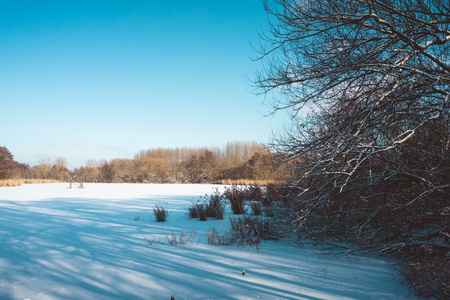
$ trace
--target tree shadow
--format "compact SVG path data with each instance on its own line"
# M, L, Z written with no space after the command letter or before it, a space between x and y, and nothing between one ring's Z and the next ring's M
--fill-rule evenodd
M201 231L224 222L202 222L189 220L181 207L188 206L193 197L187 196L158 196L151 199L136 198L124 199L57 198L39 201L0 201L1 226L0 231L0 299L49 299L170 299L171 295L178 299L287 299L321 299L325 296L331 298L374 299L381 295L379 285L386 277L385 264L374 264L369 268L364 264L352 264L343 258L339 259L323 258L286 245L271 243L263 244L259 253L251 249L238 249L234 247L216 247L205 244ZM185 224L198 227L202 241L182 246L171 246L166 243L147 244L143 236L161 234L162 226L178 235ZM151 219L151 208L161 201L173 209L172 221L162 225ZM387 289L383 295L397 299L409 294ZM145 210L149 214L141 221L134 221L134 215ZM381 288L392 289L390 283ZM364 278L351 280L351 276ZM245 268L246 276L241 274Z

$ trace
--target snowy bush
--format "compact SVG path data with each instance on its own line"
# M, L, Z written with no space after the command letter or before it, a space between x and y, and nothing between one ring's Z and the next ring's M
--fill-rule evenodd
M234 185L233 186L226 188L224 193L226 198L230 200L231 206L231 208L234 214L243 214L245 213L245 209L246 193L245 189L240 189L238 186Z
M196 203L196 208L200 221L207 221L208 215L208 205L205 203Z
M167 219L169 213L166 209L161 206L161 207L157 205L156 206L153 210L154 215L158 223L159 222L165 222Z
M215 218L218 220L222 220L224 215L225 207L225 203L223 200L223 196L217 190L215 193L209 196L207 195L205 196L210 198L202 202L198 201L199 202L193 203L188 209L190 219L191 218L198 218L202 221L206 221L208 217Z
M213 228L205 232L209 244L217 246L223 246L234 245L242 247L254 247L258 249L260 242L263 240L277 239L276 235L273 233L269 219L252 216L243 216L236 218L230 218L230 229L226 230L222 233Z
M261 240L277 239L276 236L271 229L271 224L268 218L262 218L255 216L243 216L236 218L230 218L231 230L239 236L241 240L253 239L253 237L257 238Z
M198 212L198 208L199 202L195 203L192 203L190 207L188 209L188 213L190 218L198 218L199 216Z
M226 246L235 245L239 247L254 247L259 250L259 245L262 240L254 236L248 232L230 230L226 230L222 233L218 231L214 228L209 229L211 230L205 232L209 245L220 246Z
M222 195L216 190L217 191L213 194L209 196L208 211L208 217L216 218L218 220L222 220L223 218L224 213L225 209L225 204L223 200L224 196Z

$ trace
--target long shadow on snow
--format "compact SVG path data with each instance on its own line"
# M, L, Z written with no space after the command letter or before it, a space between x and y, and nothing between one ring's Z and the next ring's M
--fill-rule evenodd
M240 251L233 248L220 248L192 245L181 247L162 245L147 246L142 237L150 230L159 231L160 224L145 224L133 221L132 217L138 212L147 209L150 215L153 204L171 200L161 197L145 201L141 199L119 200L115 206L114 200L90 200L73 198L53 199L37 202L9 202L0 209L2 220L0 235L1 258L6 261L7 270L1 269L0 294L4 299L13 298L14 284L24 288L24 299L41 292L52 297L68 299L92 298L101 299L147 298L151 295L175 295L189 299L194 298L199 294L224 299L235 299L243 296L242 292L247 290L251 293L263 293L268 296L279 297L286 299L319 299L310 295L315 290L337 296L364 297L364 288L356 283L348 284L349 294L341 292L343 283L337 278L326 279L320 271L306 265L300 269L280 265L278 252L270 251L260 254L267 256L264 266L247 251ZM310 278L309 282L319 281L327 287L301 282L301 276ZM248 270L246 277L240 274L243 268ZM289 291L276 286L290 286ZM281 266L282 274L271 270L279 270Z

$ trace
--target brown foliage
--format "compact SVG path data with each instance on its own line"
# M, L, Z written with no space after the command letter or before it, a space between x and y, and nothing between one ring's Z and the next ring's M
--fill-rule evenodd
M9 150L5 147L0 147L0 180L3 179L20 177L21 175L28 167L27 165L21 164L15 161L14 162L13 156Z
M152 149L140 152L135 159L150 158L159 159L163 159L165 163L166 178L163 182L189 182L193 183L222 182L225 180L280 180L283 174L281 171L275 172L271 166L272 153L261 144L253 143L235 143L228 143L223 149L215 148L198 148Z

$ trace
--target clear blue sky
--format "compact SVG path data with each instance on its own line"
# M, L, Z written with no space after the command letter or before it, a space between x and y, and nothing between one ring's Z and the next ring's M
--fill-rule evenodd
M0 146L6 146L19 162L35 165L42 159L66 158L70 168L80 167L89 159L131 158L140 150L159 147L180 147L221 146L230 141L249 141L266 142L278 127L281 118L264 118L269 109L262 106L263 98L253 94L249 81L261 65L250 58L258 56L250 44L259 45L258 31L268 23L260 0L194 1L137 0L119 1L72 1L44 1L0 0Z

